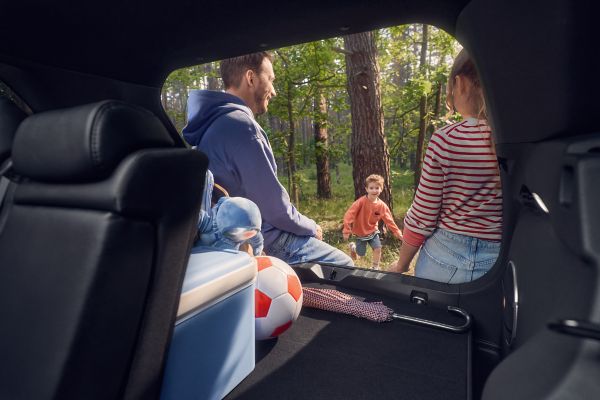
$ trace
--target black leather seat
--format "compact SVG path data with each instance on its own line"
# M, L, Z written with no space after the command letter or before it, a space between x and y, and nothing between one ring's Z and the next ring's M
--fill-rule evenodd
M119 102L105 102L33 115L24 120L17 131L12 154L15 172L26 179L17 185L0 242L0 360L0 399L81 399L152 398L158 396L165 355L172 330L184 272L197 220L207 161L200 152L176 147L160 121L146 110Z
M12 146L15 134L18 127L21 122L27 115L15 105L12 101L5 97L0 96L0 234L1 234L8 209L8 205L11 201L12 194L14 189L14 185L9 178L11 174L10 168L11 164L10 156L12 150Z
M18 126L27 115L22 111L11 101L7 98L0 96L0 167L10 157L14 136Z

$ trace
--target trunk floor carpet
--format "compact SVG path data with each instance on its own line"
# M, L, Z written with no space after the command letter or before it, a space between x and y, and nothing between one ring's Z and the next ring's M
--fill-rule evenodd
M304 308L300 316L288 331L275 340L256 342L256 369L228 395L226 399L303 399L309 400L324 399L389 399L464 400L470 398L470 333L458 334L395 320L387 323L379 323L327 311ZM370 301L380 300L396 312L440 322L461 325L464 321L440 309L407 303L399 300L332 286L314 284L310 287L334 288Z

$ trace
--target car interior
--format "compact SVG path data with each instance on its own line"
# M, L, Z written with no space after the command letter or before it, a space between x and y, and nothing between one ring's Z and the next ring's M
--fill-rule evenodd
M600 397L600 142L596 89L600 87L600 56L594 51L596 6L565 0L519 2L491 0L420 0L261 2L158 1L97 3L30 1L1 3L0 25L5 37L0 43L0 314L0 399L297 399L590 399ZM398 315L392 322L378 323L305 307L290 331L276 340L255 343L244 329L253 328L251 290L256 271L242 254L191 254L208 159L185 144L161 105L161 88L168 75L178 68L309 41L414 22L431 24L455 36L472 55L482 80L494 130L503 190L503 236L500 256L490 272L474 282L450 285L398 274L314 264L294 265L304 287L336 289L370 301L382 301ZM229 263L237 278L214 271L222 263ZM202 284L192 282L191 274L202 274ZM241 303L251 306L241 315Z

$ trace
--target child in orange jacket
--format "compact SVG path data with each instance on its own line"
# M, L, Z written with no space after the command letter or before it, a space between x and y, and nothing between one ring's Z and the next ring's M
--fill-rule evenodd
M393 216L388 206L379 198L384 186L384 180L382 176L373 174L367 177L365 181L365 187L367 194L354 202L346 212L344 216L344 221L343 234L344 240L348 240L351 234L356 235L356 243L353 242L349 243L350 253L353 260L366 255L366 245L369 244L373 250L373 257L372 268L379 269L382 245L379 238L378 221L382 220L397 239L402 240L402 233L394 221Z

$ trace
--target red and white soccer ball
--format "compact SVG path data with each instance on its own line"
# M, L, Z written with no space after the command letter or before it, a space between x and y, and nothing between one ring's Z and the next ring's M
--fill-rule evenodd
M255 331L257 341L276 337L287 330L298 316L302 306L303 295L300 280L292 268L286 263L278 258L266 256L257 256L258 272L255 294Z

